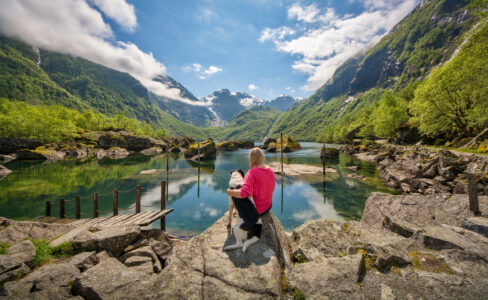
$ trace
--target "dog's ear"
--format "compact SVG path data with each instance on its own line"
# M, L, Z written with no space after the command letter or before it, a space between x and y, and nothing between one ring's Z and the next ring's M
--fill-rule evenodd
M241 177L245 177L244 172L243 173L242 169L238 169L237 172L238 172L243 176Z

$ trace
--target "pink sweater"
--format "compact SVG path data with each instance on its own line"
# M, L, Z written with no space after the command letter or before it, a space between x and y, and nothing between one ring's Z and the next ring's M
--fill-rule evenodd
M266 168L254 167L248 171L245 177L243 185L240 194L242 198L246 198L252 195L257 210L259 214L263 213L271 207L272 203L272 198L275 186L275 178L273 170L270 167Z

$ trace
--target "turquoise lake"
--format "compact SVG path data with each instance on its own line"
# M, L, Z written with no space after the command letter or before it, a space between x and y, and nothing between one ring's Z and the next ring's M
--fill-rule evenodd
M166 207L175 209L166 218L166 229L177 236L190 236L203 231L224 215L228 207L228 199L225 192L227 188L231 170L236 169L248 170L248 150L239 150L234 152L220 152L215 160L202 162L199 175L197 165L181 157L169 156L169 173L166 172L166 156L149 157L138 154L134 154L125 159L117 160L108 159L83 161L79 160L70 160L51 163L35 162L11 162L5 165L14 172L0 181L0 216L15 219L31 219L45 214L45 202L49 200L57 203L60 198L71 200L78 195L82 197L81 204L82 217L92 217L92 195L97 191L100 195L99 204L100 215L109 215L112 208L112 190L119 189L119 214L135 212L135 186L141 185L141 195L142 211L155 210L160 209L160 181L167 181L167 191ZM272 210L288 232L309 220L316 219L326 219L342 221L360 219L369 194L374 191L391 192L378 178L375 165L341 153L339 158L327 163L339 172L322 175L295 177L277 175ZM284 154L284 164L305 164L321 166L319 155L322 144L312 143L302 143L303 150ZM360 181L346 177L353 172L346 168L355 165L362 166L357 174L366 176L366 180ZM266 162L280 161L280 154L266 153ZM66 202L66 215L74 216L74 201ZM52 216L59 216L59 206L55 203L52 207ZM146 175L139 174L144 170L154 170L152 174ZM161 225L157 222L151 226L158 227Z

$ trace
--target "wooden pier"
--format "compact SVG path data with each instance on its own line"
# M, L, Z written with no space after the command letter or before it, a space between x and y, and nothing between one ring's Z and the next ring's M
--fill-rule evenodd
M93 202L93 207L92 218L81 219L81 215L87 215L87 213L81 213L81 200L90 198L77 196L72 200L67 200L63 198L59 200L59 219L66 219L65 202L75 201L75 208L74 221L69 224L77 226L93 225L102 226L132 225L145 226L161 219L161 229L165 231L165 216L173 211L173 209L166 209L166 181L161 181L161 189L160 210L156 211L151 211L141 212L141 186L139 185L135 187L135 189L127 191L119 191L116 189L111 193L112 197L113 206L112 210L104 211L99 211L99 200L100 194L94 193L92 197ZM123 214L119 215L118 198L119 200L119 193L124 192L126 193L135 191L135 213L131 214ZM51 207L54 203L50 201L46 201L46 217L51 217ZM106 213L108 212L112 212L112 216L107 216L99 217L99 213ZM153 205L145 207L153 207ZM120 210L127 210L128 208ZM104 196L110 195L109 193Z

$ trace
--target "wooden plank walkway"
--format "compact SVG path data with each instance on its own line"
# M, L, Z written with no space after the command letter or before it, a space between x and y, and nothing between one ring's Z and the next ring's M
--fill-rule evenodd
M125 214L113 216L108 216L86 219L78 219L68 224L78 226L84 226L89 224L103 227L123 225L132 225L145 226L150 224L165 216L170 213L174 210L172 207L171 209L159 211L150 211L132 214Z

